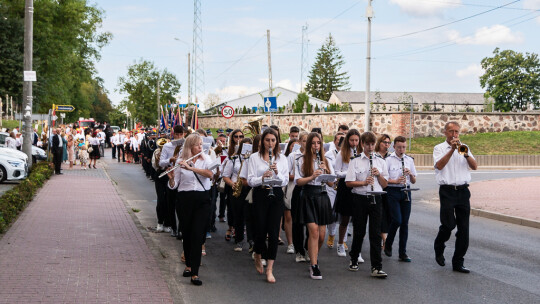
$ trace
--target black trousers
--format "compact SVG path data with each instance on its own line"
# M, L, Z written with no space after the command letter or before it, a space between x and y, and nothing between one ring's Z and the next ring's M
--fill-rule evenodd
M156 213L158 221L158 224L164 224L166 215L167 197L168 181L169 179L167 175L161 178L158 178L159 173L155 171L155 187L157 198Z
M353 198L352 209L353 213L352 217L353 227L353 239L350 254L351 260L356 260L360 254L364 237L366 232L366 226L369 217L369 230L370 252L371 268L382 269L381 244L381 213L382 215L381 199L380 195L375 197L375 205L373 202L373 197L361 195L353 194Z
M219 215L217 215L221 218L225 217L225 212L227 205L227 201L226 203L227 197L227 190L228 186L226 186L224 192L219 192L219 200L220 198L219 207Z
M387 249L392 250L393 243L397 233L398 228L399 230L399 248L398 252L400 257L405 256L406 254L406 248L408 237L408 226L411 210L411 199L412 201L411 191L403 192L401 187L386 187L387 195L387 201L388 207L387 211L391 218L387 237L385 245ZM384 205L383 207L383 217L384 215ZM384 196L383 198L383 204L384 202Z
M293 190L291 201L292 227L292 231L293 243L295 250L295 252L305 256L309 237L309 232L305 225L299 222L297 214L299 211L301 202L300 199L301 186L295 186ZM305 238L303 237L305 232Z
M208 232L212 231L215 227L216 213L217 193L218 195L217 187L218 186L214 185L210 188L211 202L211 211L209 216L207 228Z
M234 213L235 243L241 243L244 239L244 227L246 227L246 231L248 240L253 240L252 231L251 225L246 225L246 220L248 217L248 207L249 203L246 199L246 197L251 188L246 186L243 186L241 196L237 198L231 195L231 203Z
M284 208L283 191L281 187L277 187L273 188L274 198L269 198L268 196L269 190L258 187L253 189L253 206L255 238L254 251L258 254L262 254L264 259L275 260L277 255L278 243L280 228L280 223ZM268 235L268 245L266 241Z
M198 275L199 268L201 261L201 257L202 245L205 238L207 221L210 211L210 204L211 200L209 191L180 191L178 194L178 199L176 203L176 210L180 217L180 230L182 233L184 254L186 261L186 266L191 268L191 275Z
M176 190L171 190L167 185L167 201L165 209L165 213L164 226L167 227L171 227L174 231L178 231L177 223L176 218L178 210L176 209L177 195L178 191ZM180 222L180 216L178 213L178 218Z
M440 204L440 224L439 231L434 243L434 247L436 255L442 255L445 248L445 242L449 240L452 230L457 227L455 249L452 261L453 267L458 267L463 265L465 255L467 251L469 243L469 229L470 207L470 192L467 185L457 187L441 185L439 190Z
M116 146L112 146L112 157L113 159L116 158Z
M56 172L57 174L61 172L61 164L63 157L63 149L61 148L57 148L52 150L53 154L53 162L55 170L55 174Z
M122 161L125 162L125 158L124 147L122 144L120 144L116 146L118 162L120 162L120 154L122 157Z

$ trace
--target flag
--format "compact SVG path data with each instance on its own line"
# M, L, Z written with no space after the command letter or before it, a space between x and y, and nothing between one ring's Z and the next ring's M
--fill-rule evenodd
M199 128L198 121L198 104L196 104L196 106L193 112L191 126L193 130L197 130Z
M162 107L161 109L161 129L164 130L168 129L168 127L165 117L164 112Z
M176 125L182 125L182 120L180 112L180 107L178 107L176 117Z

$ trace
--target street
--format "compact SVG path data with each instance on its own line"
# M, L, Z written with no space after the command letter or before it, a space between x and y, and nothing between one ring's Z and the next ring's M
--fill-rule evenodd
M521 303L539 303L540 257L540 234L537 229L471 216L470 225L470 245L465 260L465 266L471 269L470 275L453 272L450 263L455 241L453 236L447 244L445 255L447 262L446 268L438 266L434 259L433 242L439 227L439 210L433 171L421 171L416 184L421 190L413 193L413 205L409 228L408 253L413 263L398 262L396 244L394 244L394 255L391 259L383 255L383 269L389 276L385 281L370 277L369 254L369 242L366 236L363 246L363 257L366 261L357 272L348 271L348 258L338 257L335 249L321 248L319 263L323 276L321 281L310 280L307 263L295 263L293 254L286 254L286 246L280 246L274 269L277 284L267 284L264 275L257 274L247 248L242 252L233 252L234 242L224 241L225 223L216 223L218 230L207 242L206 250L208 254L203 260L200 275L204 283L202 287L194 287L181 274L184 267L179 258L182 249L181 242L165 233L154 233L144 228L156 226L155 206L156 202L154 183L146 178L140 166L111 160L109 149L106 157L100 160L129 209L133 208L141 210L135 213L142 226L140 230L155 256L175 303L274 303L278 302L301 303ZM493 170L473 172L473 181L540 175L540 170Z

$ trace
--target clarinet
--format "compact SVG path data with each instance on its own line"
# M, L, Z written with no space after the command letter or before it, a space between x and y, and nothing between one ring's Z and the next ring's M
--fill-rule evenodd
M409 187L407 183L407 180L405 179L405 193L406 195L405 202L410 202L408 190ZM404 157L406 155L403 155L403 157L401 159L402 169L402 173L405 178L405 170Z
M318 150L316 153L316 161L319 168L317 169L320 169L321 161L320 154ZM321 193L323 194L327 193L326 186L324 182L321 182ZM324 175L325 170L323 169L322 170Z
M370 176L373 177L374 177L373 172L372 174L373 164L373 153L370 153L369 158L370 172ZM376 204L376 200L375 195L372 195L373 200L371 204ZM374 185L372 184L371 184L371 190L373 193L374 189Z
M269 170L271 170L270 167L271 167L273 163L272 156L272 151L270 148L268 152L269 158L268 162L269 168ZM268 197L270 198L274 198L275 196L273 191L273 187L271 186L269 186L269 190Z

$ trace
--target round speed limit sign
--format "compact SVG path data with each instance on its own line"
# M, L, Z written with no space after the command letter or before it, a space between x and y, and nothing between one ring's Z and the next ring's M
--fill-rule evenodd
M221 113L224 118L229 119L233 117L234 115L234 109L230 106L225 106L224 108L223 106Z

